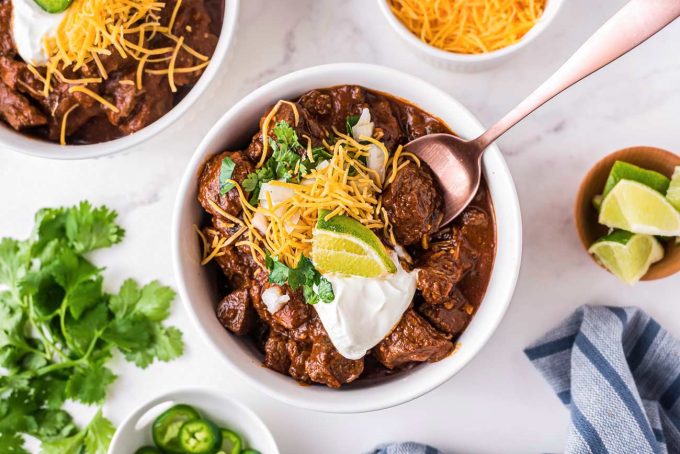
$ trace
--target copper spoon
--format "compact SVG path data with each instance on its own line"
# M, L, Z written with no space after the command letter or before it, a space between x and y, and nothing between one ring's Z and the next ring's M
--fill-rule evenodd
M497 123L476 139L469 141L447 134L433 134L422 137L408 143L405 148L427 162L437 177L444 192L445 212L442 225L447 224L465 209L477 192L481 178L481 157L487 147L523 119L558 94L622 56L648 39L680 16L680 0L632 0L607 22L556 72L536 90Z

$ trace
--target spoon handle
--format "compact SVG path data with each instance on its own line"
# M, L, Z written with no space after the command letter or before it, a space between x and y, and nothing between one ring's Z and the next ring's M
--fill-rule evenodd
M648 39L680 16L680 0L631 0L596 32L586 43L582 45L570 59L536 90L498 122L473 142L480 152L528 115L561 92L622 56Z

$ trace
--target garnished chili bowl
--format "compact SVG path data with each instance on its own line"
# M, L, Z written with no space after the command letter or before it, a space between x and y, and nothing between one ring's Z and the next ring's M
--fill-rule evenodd
M229 444L230 453L232 445L227 438L234 438L244 451L235 449L236 452L258 452L262 454L279 454L276 442L267 427L255 413L241 403L214 390L202 389L185 389L170 392L159 396L143 404L128 416L117 429L108 450L108 454L129 454L137 452L142 447L151 447L155 444L167 443L170 437L164 433L165 429L172 430L180 432L181 419L189 420L186 414L193 415L203 421L208 421L209 428L216 428L224 434L225 446ZM172 412L180 415L173 418ZM161 452L150 450L147 452Z
M0 112L0 151L10 150L42 158L71 160L97 158L126 150L147 140L169 127L196 103L220 72L229 55L237 26L240 0L169 0L164 3L135 0L112 7L107 2L52 2L66 9L48 14L37 0L6 0L0 7L0 90L3 103ZM113 27L108 33L96 24L101 20ZM96 49L84 53L78 46L88 46ZM78 33L92 39L92 45L82 40Z
M218 356L261 391L289 404L318 411L349 413L371 411L404 403L434 389L456 374L479 352L498 326L512 298L521 262L521 215L514 184L498 148L491 148L483 161L485 183L480 197L464 218L455 220L450 227L439 229L436 207L437 187L427 166L399 151L399 143L415 136L451 129L463 137L475 137L484 129L466 109L447 94L418 78L381 66L349 63L313 67L292 73L266 84L241 100L220 119L200 144L184 174L174 212L172 242L174 267L182 300L191 319ZM385 159L375 172L376 185L385 185L384 193L363 190L362 200L379 199L386 210L383 228L370 231L348 216L333 216L312 193L308 198L320 214L315 228L355 234L354 244L366 243L381 261L395 268L377 277L359 277L368 270L335 274L322 267L319 254L310 256L302 241L300 250L274 254L265 241L258 252L256 231L278 222L272 208L267 219L255 221L246 211L282 195L270 186L283 186L292 191L311 191L334 173L371 146L383 147ZM452 299L448 312L461 325L453 328L422 305L440 303L423 286L433 274L448 280L447 272L423 273L432 257L467 263L463 275L442 294L442 301ZM365 161L356 161L347 184L358 189L363 168L372 168L374 156L369 151ZM294 218L297 228L310 232L317 213L314 207L312 221L294 216L296 206L290 206L293 216L282 216L281 223ZM476 251L467 256L468 233L485 225ZM258 185L267 173L283 169L287 180ZM383 225L368 214L366 225ZM307 279L304 290L292 282ZM285 261L292 256L305 257L295 263ZM441 242L451 246L439 254ZM397 352L405 340L407 351ZM316 183L304 180L316 174ZM270 137L265 149L262 137ZM298 203L284 197L282 203ZM409 340L406 332L418 333ZM432 204L420 197L432 197Z
M417 55L437 67L464 72L472 72L481 71L493 68L507 61L528 47L543 34L556 17L564 0L546 0L543 13L533 26L515 43L499 49L480 53L461 53L444 50L429 44L418 37L392 12L390 5L390 0L376 0L381 12L392 29L406 45ZM485 0L493 5L498 3L491 0Z

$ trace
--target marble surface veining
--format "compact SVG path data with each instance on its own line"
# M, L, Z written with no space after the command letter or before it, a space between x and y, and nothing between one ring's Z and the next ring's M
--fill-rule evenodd
M628 288L595 266L582 250L576 236L571 213L574 193L584 173L598 158L621 147L645 144L680 151L680 60L677 53L680 23L675 23L640 48L550 103L499 141L515 180L523 211L524 233L523 265L515 297L505 319L489 343L465 369L441 387L419 399L393 409L358 415L317 414L287 406L264 396L232 374L227 365L215 360L177 301L170 321L183 329L188 351L179 361L154 365L144 372L118 359L113 365L120 378L110 390L105 412L116 423L151 395L185 385L215 387L239 398L261 415L277 439L282 453L360 454L380 442L409 439L431 443L449 452L503 453L556 452L563 450L568 414L523 355L521 349L582 304L639 305L676 335L680 337L679 277ZM428 80L456 97L487 125L496 120L549 75L578 45L624 2L620 0L568 0L548 31L528 50L501 67L484 73L462 74L435 69L411 54L390 30L373 0L243 0L233 58L221 77L183 119L160 136L123 154L95 161L61 162L36 159L0 151L0 235L28 236L34 212L40 207L73 204L84 198L117 209L128 234L123 244L94 258L107 266L106 274L112 289L130 275L144 282L155 278L174 285L169 244L173 203L183 170L200 139L223 112L254 88L292 70L323 63L347 61L371 62L391 66ZM77 406L76 413L84 419L90 411Z

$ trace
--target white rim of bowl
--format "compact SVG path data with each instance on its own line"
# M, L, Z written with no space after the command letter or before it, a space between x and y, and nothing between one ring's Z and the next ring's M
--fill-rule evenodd
M392 28L404 40L421 51L439 59L460 63L479 63L499 59L514 53L525 47L536 39L548 26L554 19L561 8L564 0L547 0L545 11L534 26L516 43L504 48L494 51L481 54L464 54L451 52L440 49L426 43L417 38L392 12L387 3L387 0L377 0L380 9Z
M112 155L126 150L142 143L162 132L185 114L203 94L217 76L227 57L233 42L238 22L238 15L240 8L240 0L225 0L225 4L223 21L218 42L210 62L197 82L180 102L159 119L135 133L110 141L95 144L79 145L61 145L25 135L10 128L5 123L0 123L0 128L4 128L10 134L17 138L12 137L6 142L0 138L0 145L15 152L40 158L60 160L71 160L92 159Z
M266 424L262 420L257 413L238 400L229 396L220 393L214 390L203 388L182 388L173 391L169 391L153 398L134 409L131 413L126 416L116 430L109 446L108 453L112 452L119 442L119 439L125 435L120 428L126 427L132 422L136 422L141 418L149 411L155 407L165 402L174 401L178 403L183 399L191 399L197 396L212 398L218 395L218 399L228 401L243 412L259 423L260 427L258 429L269 437L269 441L275 446L277 450L275 454L279 453L276 440Z
M172 229L172 251L173 267L182 303L192 322L203 339L229 367L264 394L295 407L329 413L364 413L394 407L411 401L437 388L461 371L483 348L495 332L503 319L512 300L521 268L522 250L522 227L521 210L515 186L508 167L497 146L493 143L485 155L495 154L499 159L498 165L511 181L510 210L514 215L507 221L516 228L514 241L506 245L507 255L513 260L506 272L512 274L511 280L506 283L507 294L504 301L495 304L503 304L490 319L488 327L473 350L470 346L465 351L466 358L445 374L427 379L424 386L405 394L376 396L370 401L347 400L339 403L293 397L278 389L265 385L239 367L225 355L203 326L192 306L191 299L184 281L185 267L180 251L180 224L182 219L185 195L197 181L197 172L205 160L204 149L222 130L228 122L233 120L233 112L237 112L262 97L267 96L273 99L286 88L289 83L302 76L312 78L323 73L336 72L348 74L379 73L381 77L398 79L425 88L435 97L444 99L465 114L480 134L485 130L473 114L449 94L422 79L394 69L378 65L361 63L335 63L305 68L285 75L267 83L247 95L234 105L213 125L197 148L186 168L178 191L173 212ZM497 250L490 283L495 279L499 254ZM233 341L241 341L225 330L225 334L234 337ZM487 288L485 300L489 293Z

